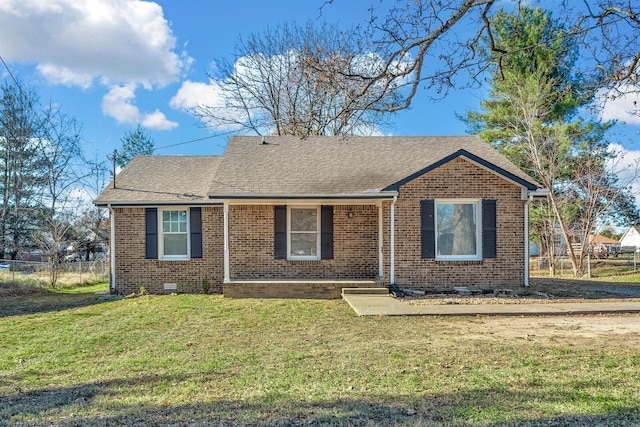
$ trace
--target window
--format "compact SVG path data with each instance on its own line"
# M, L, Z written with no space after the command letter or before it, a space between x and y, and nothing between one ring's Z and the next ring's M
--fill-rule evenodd
M290 207L288 218L288 258L302 260L316 260L320 259L320 239L319 235L320 225L320 216L319 207L306 207L302 208Z
M164 259L189 259L189 242L188 223L189 223L187 210L163 210L159 212L161 216L160 233L160 257Z
M481 260L481 240L480 202L476 200L472 201L464 200L436 200L435 216L436 258L444 260Z

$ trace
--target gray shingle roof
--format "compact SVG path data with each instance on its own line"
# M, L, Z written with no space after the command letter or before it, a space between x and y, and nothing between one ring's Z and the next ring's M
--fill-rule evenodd
M136 204L165 203L172 204L176 203L193 204L208 202L207 192L213 181L216 170L221 160L221 156L140 156L133 159L116 177L116 189L111 182L103 191L94 202L99 205L116 204Z
M236 136L231 138L223 156L151 156L134 158L117 177L117 188L107 187L95 201L97 205L118 204L182 203L187 204L204 203L227 197L258 198L297 196L328 196L341 197L375 195L371 190L396 190L399 184L461 154L507 178L531 189L538 187L533 180L482 140L473 136L433 137L333 137L321 136L302 139L292 136L275 137L259 137Z
M388 189L396 183L463 150L512 177L528 183L532 188L536 186L533 180L482 140L474 136L438 137L330 137L324 136L302 139L293 136L265 137L266 144L262 144L262 137L246 137L238 136L230 139L216 175L218 179L209 189L210 197L265 195L334 195L361 194L372 189Z

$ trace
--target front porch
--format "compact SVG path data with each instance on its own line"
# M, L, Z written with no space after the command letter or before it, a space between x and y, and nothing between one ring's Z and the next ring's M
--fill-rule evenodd
M369 288L386 289L382 281L377 279L369 280L361 280L357 279L349 280L270 280L235 280L224 283L223 288L223 293L225 297L237 298L296 298L319 299L337 299L341 298L343 288Z

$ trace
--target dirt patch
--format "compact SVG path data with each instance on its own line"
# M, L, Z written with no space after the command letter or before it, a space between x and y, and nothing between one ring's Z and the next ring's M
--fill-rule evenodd
M522 304L533 303L592 302L640 301L640 283L619 283L560 279L538 278L532 278L529 287L458 287L437 289L423 294L408 292L400 300L408 304L416 305L435 304Z
M0 296L3 297L17 296L28 295L38 295L47 294L48 292L44 289L38 286L28 285L10 282L0 282Z
M590 315L495 317L489 316L477 316L471 319L462 320L465 333L461 339L476 339L485 341L510 342L514 340L533 341L544 343L552 341L563 341L580 339L611 338L623 335L629 335L628 342L636 342L640 334L640 314L609 314L607 315Z
M577 338L588 339L600 338L605 339L627 335L626 342L637 342L640 337L640 314L602 314L596 315L522 316L478 316L456 319L456 329L464 330L464 334L453 334L453 340L459 339L463 340L473 339L503 342L518 340L543 343L572 341ZM453 289L440 290L436 292L399 298L403 303L415 305L436 304L540 304L592 302L620 302L633 301L640 302L640 283L617 283L577 280L533 278L528 288L469 288L468 291L458 292Z

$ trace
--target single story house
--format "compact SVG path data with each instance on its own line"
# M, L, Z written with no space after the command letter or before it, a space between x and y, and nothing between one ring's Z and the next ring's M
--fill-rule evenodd
M473 136L435 137L313 137L278 136L256 137L232 136L222 156L147 156L134 158L94 202L110 211L112 268L111 289L117 293L138 292L141 286L151 293L201 292L203 280L215 291L231 297L277 297L338 298L343 287L397 286L423 289L470 285L486 286L499 285L519 286L528 285L527 204L533 197L544 197L548 192L481 139Z
M620 239L620 246L623 248L629 248L640 249L640 226L636 225L632 225L626 230Z

